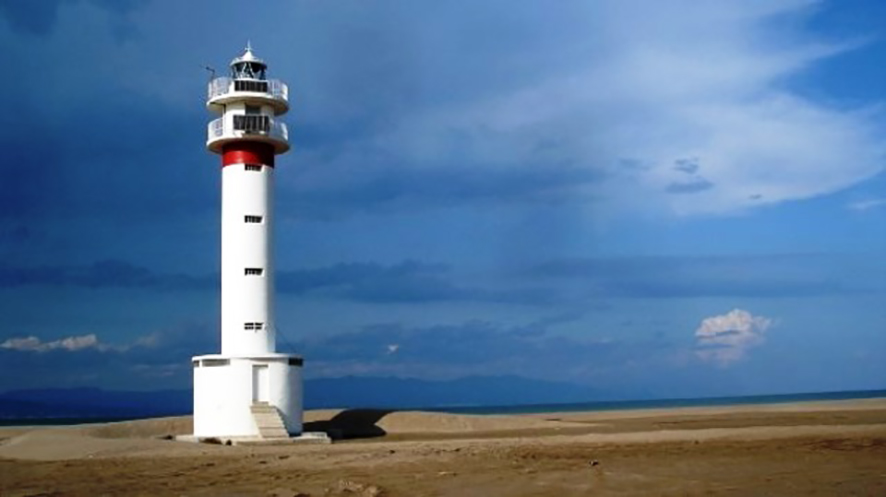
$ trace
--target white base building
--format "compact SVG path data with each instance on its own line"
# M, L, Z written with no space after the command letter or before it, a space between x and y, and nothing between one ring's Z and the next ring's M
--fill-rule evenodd
M261 438L260 427L253 412L253 406L263 404L276 408L288 435L294 436L302 433L301 357L279 354L255 357L235 357L220 355L206 355L193 357L194 375L194 436L201 438Z

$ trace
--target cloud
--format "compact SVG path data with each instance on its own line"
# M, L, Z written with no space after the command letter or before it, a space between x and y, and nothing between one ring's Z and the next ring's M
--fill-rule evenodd
M373 303L407 302L411 303L457 301L475 301L538 304L550 302L542 289L484 288L456 283L451 276L448 265L407 260L396 264L387 265L376 263L341 263L314 269L280 271L277 277L277 290L284 294L308 295L314 297Z
M0 16L15 30L22 33L43 37L49 35L53 30L56 24L60 8L75 2L60 0L50 0L28 1L5 0L0 2ZM115 36L123 38L129 33L132 28L125 20L128 14L140 5L145 3L145 0L90 0L88 3L111 15L111 19Z
M282 200L282 215L326 220L352 216L355 212L381 214L462 206L466 204L481 205L552 204L574 201L590 201L582 189L601 181L605 173L567 164L540 164L536 167L521 167L514 169L487 168L480 164L460 165L444 164L428 167L416 167L413 162L396 157L398 152L392 150L380 156L369 150L359 150L355 156L339 156L326 169L299 172L295 182L285 185L293 193ZM358 164L359 170L350 170Z
M0 2L0 16L14 29L20 32L35 35L44 35L50 32L55 23L57 16L57 12L63 0L48 0L37 2L22 2L13 0Z
M505 29L525 30L536 47L525 47L510 37L494 45L466 34L461 43L476 44L491 62L471 78L476 87L449 83L452 78L434 78L437 70L453 74L474 62L471 53L438 68L424 68L405 54L395 78L422 77L424 92L445 94L439 106L420 100L414 105L375 109L385 116L336 153L323 147L324 176L340 178L356 172L362 186L372 185L380 164L400 165L414 177L436 177L456 164L504 176L556 170L562 164L592 173L594 180L573 186L573 198L602 200L625 207L666 208L679 215L728 213L759 206L828 194L864 180L883 170L882 121L876 109L844 109L805 96L791 86L809 69L858 46L856 40L830 42L804 30L802 20L813 12L815 1L775 0L764 8L757 2L728 1L704 7L678 0L652 3L624 1L566 5L560 13L538 11L528 3L517 3L502 22ZM433 22L442 28L462 22L443 7ZM557 20L539 25L558 25L556 37L532 27L529 20ZM704 180L685 183L685 173L697 171L703 163ZM392 187L388 198L409 195L409 190ZM499 194L509 198L509 182L501 182ZM621 167L626 162L644 164L642 170ZM537 202L539 197L521 194L521 202ZM421 46L432 52L438 47L430 40ZM545 68L532 74L518 68ZM494 70L509 77L505 84ZM447 205L432 195L430 202ZM679 165L689 156L696 162ZM520 65L511 58L519 51Z
M389 265L369 262L355 263L338 263L319 268L278 271L275 276L277 292L281 294L303 295L315 298L372 303L403 303L474 301L531 304L542 304L551 302L550 292L540 288L484 288L456 283L448 265L406 260L399 263ZM218 290L220 282L218 274L198 274L166 273L118 260L102 260L89 265L73 266L18 266L0 263L0 287L13 288L34 285L87 288L91 289L110 288L169 290Z
M206 59L178 49L183 40L212 36L223 26L244 30L261 26L264 53L276 74L289 80L299 111L287 117L296 151L281 160L301 164L279 178L281 217L335 218L458 206L568 203L629 209L667 209L677 214L720 213L831 193L883 170L882 120L874 109L836 107L795 90L807 70L858 46L856 40L827 41L805 29L817 3L804 0L774 0L766 3L729 0L701 7L683 0L567 2L553 10L532 2L444 2L430 9L402 1L368 7L323 1L261 6L244 20L242 2L223 1L212 12L190 5L176 12L177 23L169 24L171 4L160 2L47 2L0 2L7 21L19 31L5 34L11 66L41 65L41 78L4 81L5 137L0 142L12 155L3 163L0 218L52 217L63 220L148 218L160 222L207 212L216 204L209 190L181 186L212 184L214 171L208 167L176 167L186 163L212 163L199 147L207 115L198 104L203 82L190 72ZM143 34L119 46L109 42L108 20L129 18ZM81 61L68 53L90 53L103 63L71 80ZM113 141L103 126L82 126L84 114L93 122L115 122ZM21 32L46 34L38 45ZM701 170L705 181L685 181ZM38 156L14 150L42 150ZM494 37L486 28L495 21Z
M804 255L742 256L710 256L566 258L531 264L516 264L504 272L462 274L452 265L409 260L391 264L368 262L337 263L321 267L278 271L276 275L276 293L282 298L288 296L334 302L353 302L369 304L487 303L542 307L601 305L602 299L667 299L721 297L781 298L876 294L886 292L886 282L877 276L884 270L883 258L861 255L849 256L808 254ZM111 260L80 266L17 266L0 264L0 288L19 288L29 286L98 289L148 290L154 292L219 292L218 273L191 274L167 273L125 262Z
M855 211L864 212L869 210L878 208L886 206L886 198L878 198L874 199L870 199L862 201L858 201L848 204L848 208Z
M40 353L54 351L74 352L87 351L110 352L124 353L138 349L146 349L158 346L160 334L154 333L139 337L129 344L115 345L100 341L96 334L91 333L83 335L71 336L49 341L44 341L35 336L31 336L7 339L0 344L0 349L23 352L36 352Z
M886 285L880 275L885 268L882 258L873 256L809 254L779 255L615 257L554 259L527 267L516 273L517 277L557 289L558 294L599 298L669 298L736 297L774 298L875 293L886 292Z
M357 302L373 304L451 302L483 302L541 306L584 302L591 298L654 298L751 297L775 298L886 292L884 281L876 276L883 271L883 262L874 256L808 255L664 257L563 258L513 268L509 273L464 279L450 265L412 260L391 264L371 262L344 262L314 268L279 270L276 275L276 290L279 295L293 295L325 300ZM106 260L83 266L18 266L0 263L0 288L15 288L34 285L96 289L111 288L164 291L219 291L218 273L191 274L162 272L123 261Z
M191 381L190 357L219 350L218 325L181 323L127 340L111 343L94 333L76 335L49 340L34 336L7 338L0 343L0 390L51 386L60 387L88 385L114 389L132 389L135 385L142 389L148 380L151 388L187 388ZM27 372L27 378L18 377L12 372Z
M0 348L9 350L33 352L45 352L53 350L62 350L70 352L74 352L86 349L94 349L102 352L116 350L117 348L100 342L95 334L89 334L85 335L68 337L57 340L45 342L34 336L30 336L22 338L11 338L6 340L0 344Z
M667 193L676 194L689 194L698 193L715 187L715 185L709 181L703 178L697 178L688 182L675 182L668 185L665 190Z
M218 278L212 275L202 276L194 276L182 274L166 274L156 272L144 267L118 260L104 260L82 266L16 266L0 263L0 287L17 287L29 285L45 285L96 288L146 288L169 289L198 289L218 287Z
M687 174L693 175L699 170L700 166L697 158L683 158L675 160L673 169Z
M718 364L725 367L743 358L748 350L763 343L765 332L774 324L771 319L761 316L754 316L746 310L735 309L725 314L705 318L695 332L696 344L695 353L701 360Z
M472 208L515 210L558 204L574 230L587 229L587 220L616 210L651 209L683 215L726 212L825 194L862 180L883 167L882 121L875 109L838 107L795 90L807 73L855 46L853 41L828 41L805 29L815 3L792 0L774 0L764 8L755 2L725 0L716 7L692 7L680 0L567 2L553 10L532 2L442 2L432 9L403 1L368 7L327 2L262 5L243 18L243 2L223 0L211 12L190 4L171 14L173 7L166 2L2 2L2 8L18 10L0 24L0 33L13 67L40 66L40 77L3 80L0 147L8 151L0 169L0 223L29 226L35 233L47 233L76 260L114 256L124 243L137 239L146 260L165 250L203 254L212 243L190 250L217 221L217 161L200 148L208 115L198 101L204 90L198 64L226 62L242 42L229 41L200 55L176 49L187 39L213 37L218 30L261 30L260 52L271 62L273 74L290 82L295 111L287 116L295 151L282 158L277 186L278 218L333 220L370 214L380 216L435 210L452 220ZM107 25L118 17L131 19L141 34L123 44L115 43ZM45 37L36 44L27 28L9 29L11 18L36 21ZM71 53L88 53L103 62L87 72ZM61 249L46 248L44 259L56 258ZM113 141L101 124L115 122Z
M480 320L473 320L460 323L423 326L408 326L398 323L382 323L363 326L357 331L315 338L296 344L295 349L311 360L311 373L318 376L367 375L391 375L430 378L455 378L470 375L510 374L545 378L588 378L598 371L622 362L650 348L649 344L627 344L611 340L589 338L583 339L564 337L551 332L556 324L574 321L577 316L558 316L521 325L508 325Z

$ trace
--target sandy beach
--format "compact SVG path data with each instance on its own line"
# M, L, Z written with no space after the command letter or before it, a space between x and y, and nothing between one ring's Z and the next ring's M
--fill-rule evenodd
M683 495L886 495L886 399L767 405L495 416L477 416L414 412L314 410L306 414L306 430L326 430L342 437L332 445L228 446L175 442L168 437L191 432L189 416L80 426L0 428L0 496L74 495L281 496L462 496Z

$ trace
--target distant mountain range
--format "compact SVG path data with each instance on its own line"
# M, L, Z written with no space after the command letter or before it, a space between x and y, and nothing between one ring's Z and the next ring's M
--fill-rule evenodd
M326 408L433 408L467 406L498 406L589 402L613 397L583 386L511 376L489 377L469 377L446 381L434 381L389 377L350 377L314 379L305 381L305 405L307 409ZM131 418L189 414L192 409L192 390L134 391L112 391L93 388L74 388L70 389L39 389L11 391L0 394L0 420L25 419L50 419Z

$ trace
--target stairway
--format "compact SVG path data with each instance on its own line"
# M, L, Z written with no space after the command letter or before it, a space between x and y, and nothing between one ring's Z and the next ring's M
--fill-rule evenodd
M253 417L259 432L259 436L263 439L272 439L291 438L276 407L267 403L253 403L250 408Z

